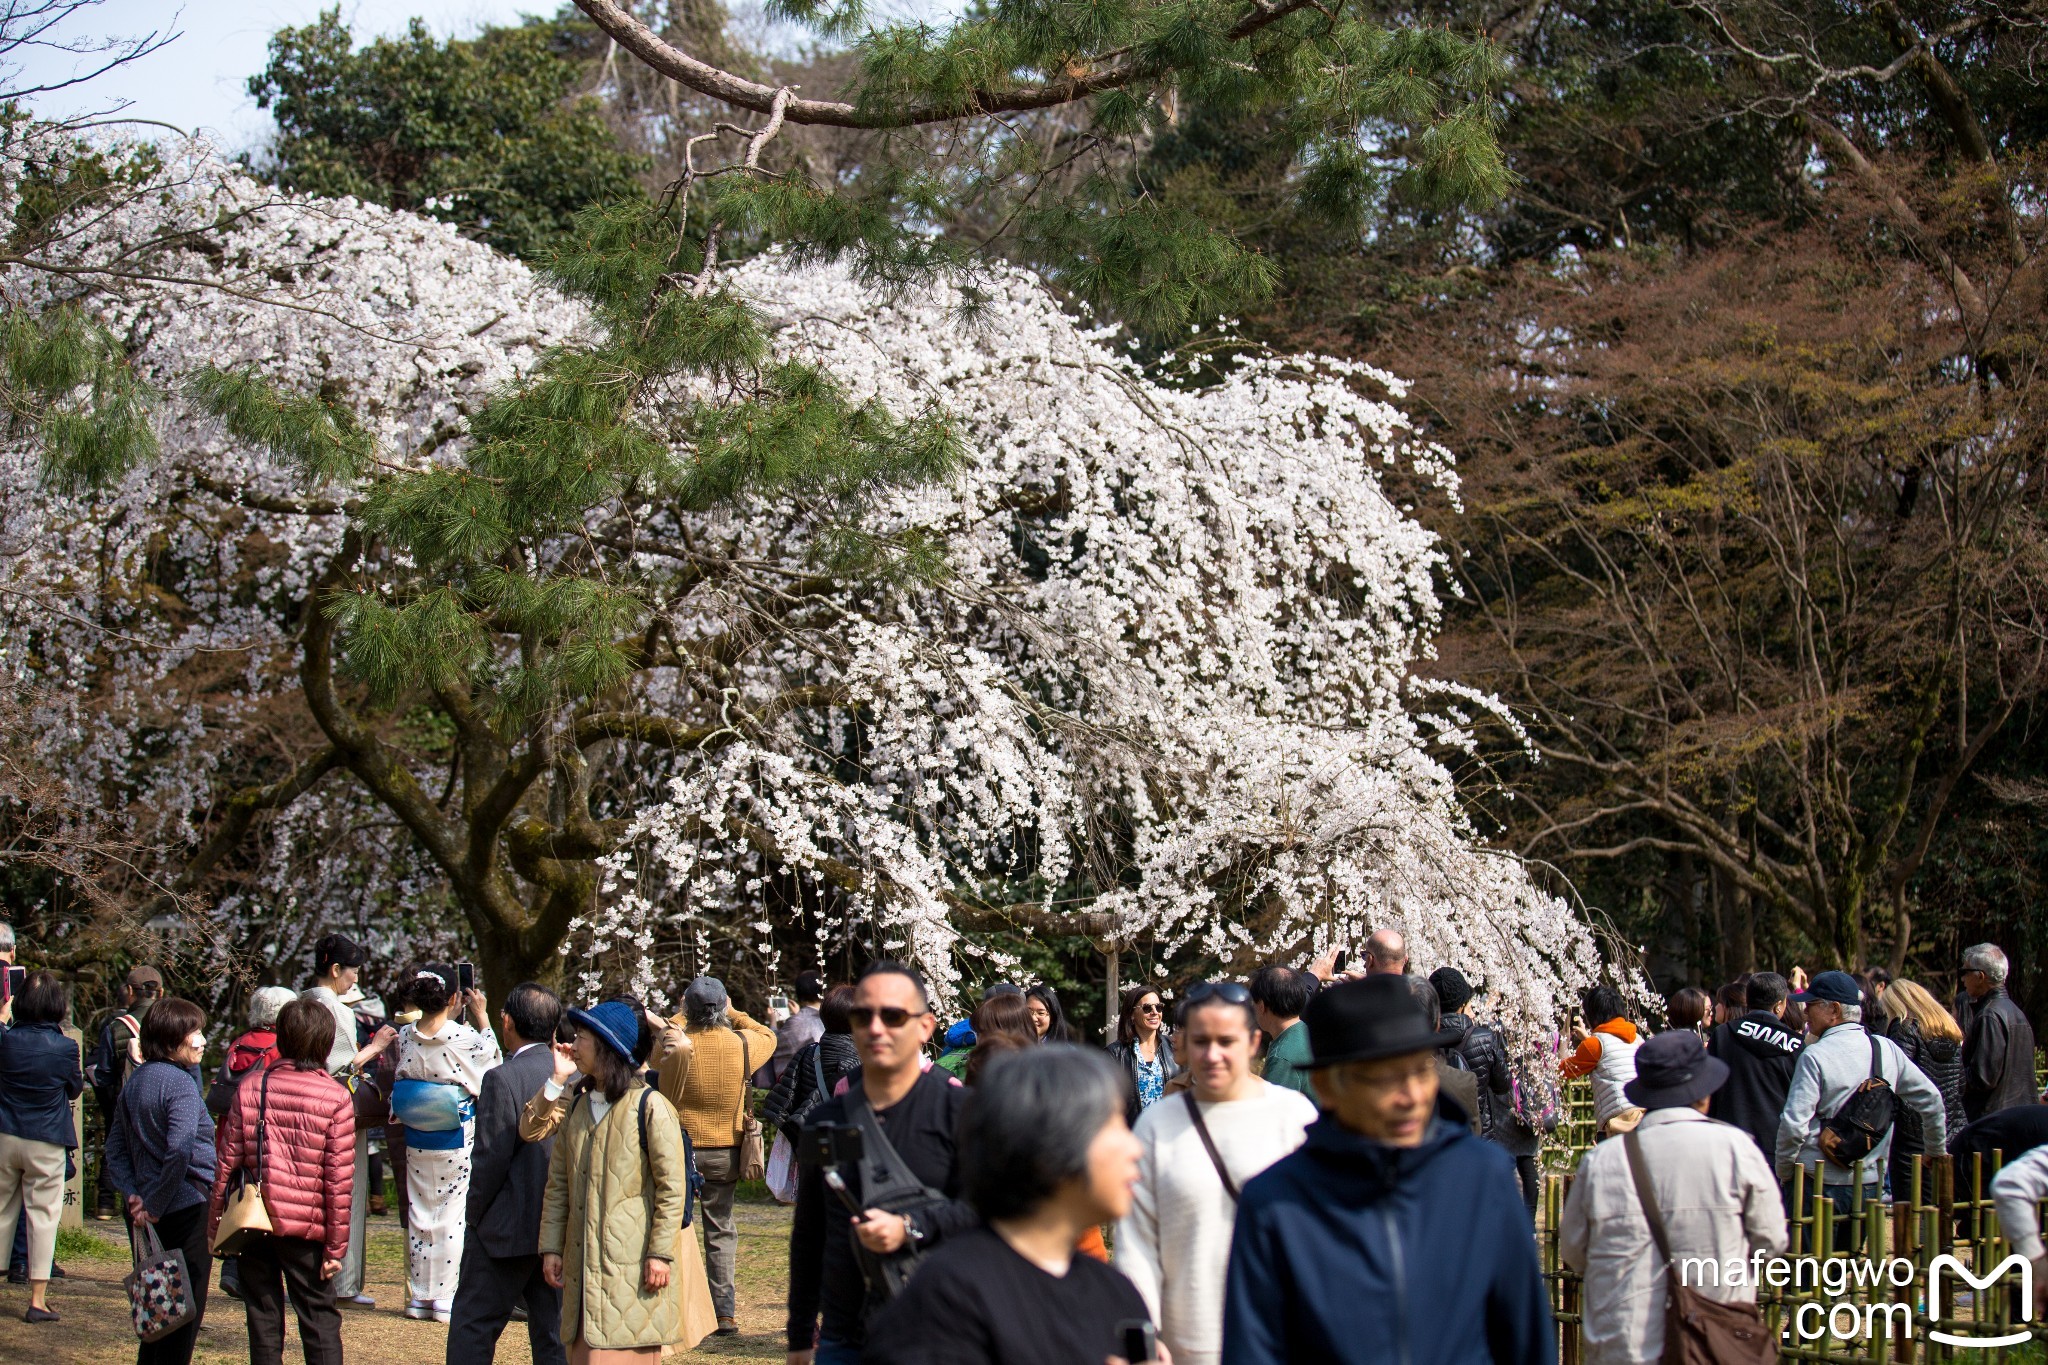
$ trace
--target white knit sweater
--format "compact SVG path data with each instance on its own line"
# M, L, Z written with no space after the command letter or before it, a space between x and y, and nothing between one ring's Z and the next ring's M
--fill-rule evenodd
M1177 1365L1212 1365L1220 1359L1225 1278L1236 1208L1192 1124L1185 1099L1176 1093L1146 1108L1134 1131L1144 1148L1140 1180L1130 1212L1118 1225L1114 1261L1139 1289ZM1202 1114L1224 1163L1240 1190L1255 1176L1302 1144L1305 1127L1318 1116L1314 1104L1300 1093L1255 1079L1247 1099L1202 1105Z

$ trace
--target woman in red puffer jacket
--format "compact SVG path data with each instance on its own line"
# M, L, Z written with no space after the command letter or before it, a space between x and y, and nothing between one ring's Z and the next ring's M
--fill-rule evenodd
M355 1146L353 1101L348 1091L324 1070L335 1028L333 1015L317 1001L296 1000L282 1009L276 1022L280 1060L242 1083L218 1129L216 1174L211 1197L209 1236L217 1232L230 1179L239 1169L259 1178L274 1235L256 1239L240 1256L240 1274L252 1365L282 1365L286 1289L297 1312L306 1365L341 1365L343 1356L334 1278L348 1249Z

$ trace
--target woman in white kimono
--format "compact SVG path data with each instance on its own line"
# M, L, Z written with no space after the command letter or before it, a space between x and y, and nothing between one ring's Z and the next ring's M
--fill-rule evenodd
M455 968L435 963L419 969L403 993L406 1002L422 1011L419 1020L403 1028L391 1106L406 1135L405 1192L408 1235L408 1300L406 1317L449 1321L462 1255L474 1128L474 1103L485 1073L503 1061L499 1043L489 1027L485 998L480 991L459 992ZM459 1007L467 1012L469 1024L454 1018Z

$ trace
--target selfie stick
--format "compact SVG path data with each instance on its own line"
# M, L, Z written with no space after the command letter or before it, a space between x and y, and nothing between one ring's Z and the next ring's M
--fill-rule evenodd
M840 1172L835 1168L827 1168L823 1174L823 1180L853 1215L856 1222L865 1220L865 1212L851 1194Z

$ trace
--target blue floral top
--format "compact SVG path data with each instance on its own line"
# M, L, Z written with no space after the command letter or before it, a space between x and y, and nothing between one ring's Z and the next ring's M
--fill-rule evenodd
M1134 1058L1137 1094L1141 1111L1161 1099L1163 1094L1163 1070L1155 1047L1155 1056L1148 1062L1141 1056Z

